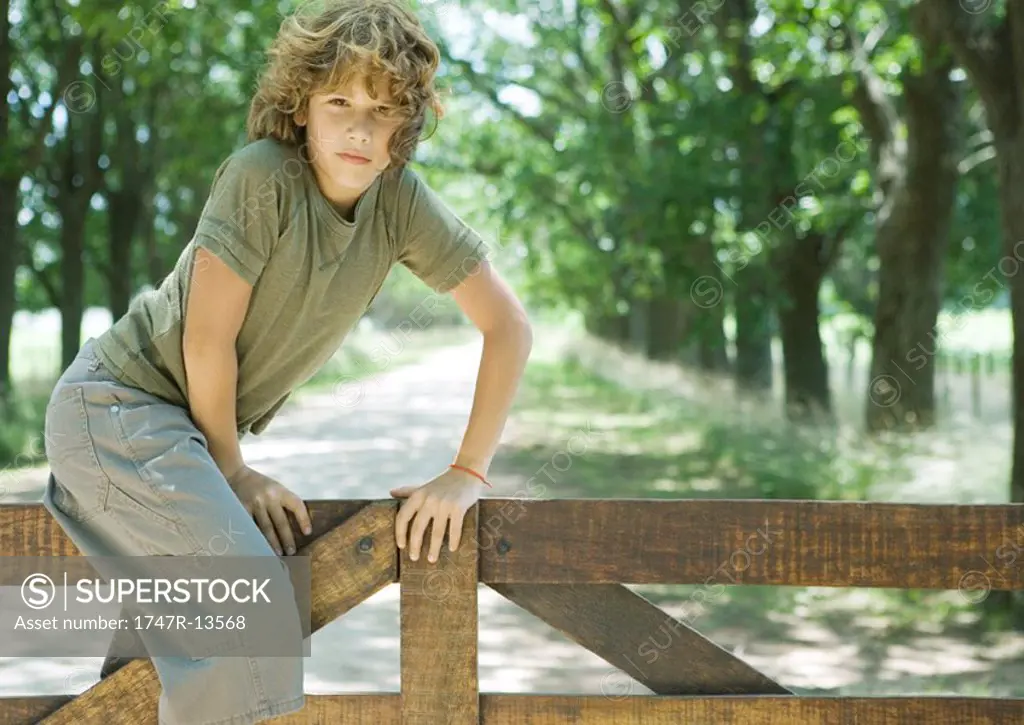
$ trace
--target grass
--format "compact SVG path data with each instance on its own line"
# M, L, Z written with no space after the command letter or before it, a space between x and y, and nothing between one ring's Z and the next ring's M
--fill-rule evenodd
M877 481L905 475L896 444L869 444L844 430L810 430L748 415L745 409L728 407L717 395L706 401L667 395L664 388L652 383L654 376L639 378L621 374L625 367L602 351L586 363L580 360L580 351L559 362L530 363L517 402L517 427L521 431L516 447L508 452L510 466L556 454L570 438L589 427L596 430L601 445L574 460L569 495L614 497L618 495L671 498L686 497L861 500ZM616 379L596 371L598 355L620 376ZM634 389L624 379L640 381Z
M50 392L50 387L45 385L22 385L17 391L10 404L6 407L0 404L0 466L16 467L37 465L45 460L44 449L42 444L44 428L43 416Z

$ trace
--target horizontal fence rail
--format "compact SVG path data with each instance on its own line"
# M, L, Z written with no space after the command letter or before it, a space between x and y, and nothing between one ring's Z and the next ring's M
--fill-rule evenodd
M479 547L479 582L488 584L552 583L699 584L727 568L734 581L721 579L722 584L957 589L968 579L986 577L994 590L1024 590L1024 570L1009 553L1024 548L1024 504L986 505L939 505L777 500L654 500L610 499L529 500L493 498L479 503L479 530L472 535ZM0 553L9 556L75 555L77 550L40 504L0 506ZM365 500L312 500L307 503L315 527L310 535L296 534L297 545L308 544L369 505L397 508L397 502Z
M560 725L582 723L589 725L905 725L1005 725L1021 722L1023 710L1016 700L946 697L892 698L742 697L729 696L705 697L632 696L616 700L601 696L494 694L479 694L480 723L487 725ZM301 712L273 720L273 725L390 725L401 722L401 696L397 693L376 693L372 694L306 695L307 705ZM6 723L31 724L70 698L39 698L0 699L5 705ZM134 723L156 723L155 700L145 715ZM96 722L121 723L128 720L107 719ZM448 720L438 719L434 724L443 725Z
M313 526L311 535L296 535L300 555L311 557L311 625L315 632L389 584L400 584L401 693L307 696L307 708L274 722L431 725L588 723L614 725L825 723L844 725L938 722L968 724L1024 722L1024 700L958 697L799 697L623 584L712 584L959 589L965 592L1024 589L1015 556L1024 544L1024 505L932 505L818 501L594 499L534 500L493 498L481 501L466 517L459 551L443 549L439 562L412 561L394 545L395 500L308 500ZM654 696L617 692L604 696L479 693L477 590L481 582L592 652L653 692ZM107 725L155 724L159 682L149 660L137 659L78 696L0 698L0 725L101 723ZM7 556L72 556L80 554L41 505L0 505L0 554ZM676 644L640 667L638 654L651 635L670 626Z

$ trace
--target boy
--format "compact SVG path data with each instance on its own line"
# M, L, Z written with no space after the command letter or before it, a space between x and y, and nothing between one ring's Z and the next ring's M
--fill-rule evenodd
M159 288L136 298L127 313L99 338L88 340L56 386L47 409L47 454L52 471L43 504L86 556L190 555L269 556L295 553L288 511L307 534L311 525L303 500L282 485L244 464L239 438L263 431L295 388L315 373L334 353L376 295L393 265L401 262L437 293L449 293L483 335L484 345L476 392L465 437L452 465L424 485L391 489L403 502L396 521L396 543L418 559L426 526L434 521L427 559L436 561L447 527L452 551L458 546L463 515L479 498L533 339L522 305L485 259L486 245L406 165L416 148L428 110L442 116L433 81L440 55L415 16L395 0L339 0L314 11L307 6L283 21L249 110L248 144L221 163L193 239ZM163 689L159 704L160 722L166 725L243 725L292 712L304 706L301 657L154 658ZM105 675L118 664L108 658Z

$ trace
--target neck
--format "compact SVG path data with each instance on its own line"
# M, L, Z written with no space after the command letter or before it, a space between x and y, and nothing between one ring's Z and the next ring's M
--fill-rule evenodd
M324 196L338 211L345 220L351 222L355 220L355 208L358 201L368 189L369 185L360 189L336 186L331 179L327 178L314 166L314 176L321 192Z

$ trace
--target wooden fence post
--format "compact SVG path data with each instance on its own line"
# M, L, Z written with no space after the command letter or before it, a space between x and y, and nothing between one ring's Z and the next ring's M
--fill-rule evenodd
M410 560L408 546L402 550L399 571L400 593L401 725L479 725L478 650L478 530L479 508L478 503L468 511L464 519L460 545L457 551L449 552L447 535L438 560L431 564L427 559L433 523L426 530L418 561Z

